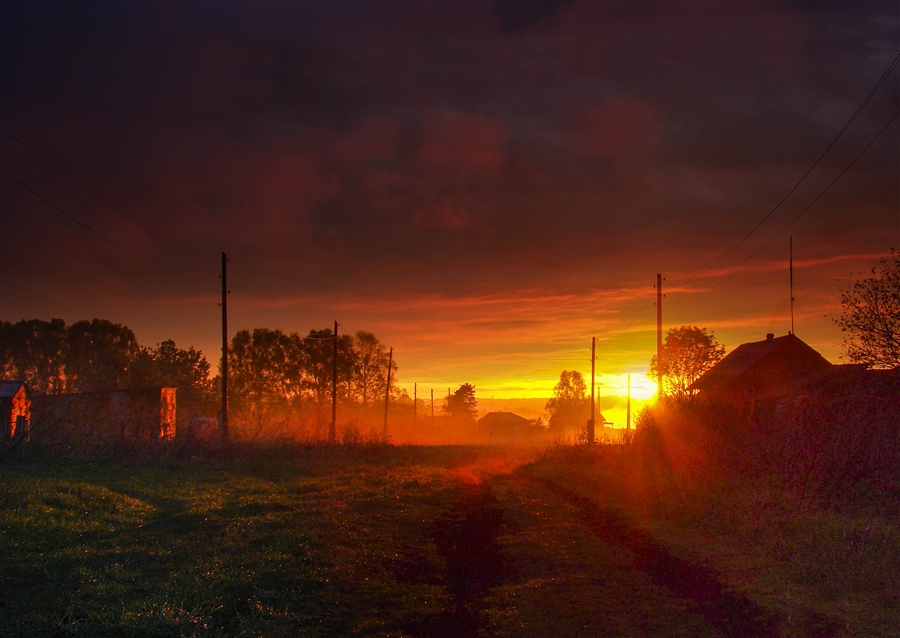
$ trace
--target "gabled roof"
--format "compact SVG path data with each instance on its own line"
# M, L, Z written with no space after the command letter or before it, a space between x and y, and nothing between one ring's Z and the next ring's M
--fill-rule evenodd
M729 354L688 388L704 391L713 391L743 385L753 379L757 382L768 374L777 372L779 377L798 378L832 365L818 352L791 333L781 337L767 336L766 340L742 344Z
M0 383L0 398L10 398L15 396L24 385L24 381L2 380Z
M506 411L489 412L477 422L483 427L501 427L505 428L512 427L527 427L531 424L528 419L514 413Z

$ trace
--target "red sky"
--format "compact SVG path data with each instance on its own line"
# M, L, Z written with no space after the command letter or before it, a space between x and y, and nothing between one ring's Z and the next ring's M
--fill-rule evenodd
M2 23L0 319L104 318L129 325L144 346L167 339L202 349L212 363L218 358L220 252L229 254L230 327L306 331L340 322L342 331L370 330L396 351L400 384L426 392L474 382L479 396L549 396L563 368L590 372L590 339L598 337L598 368L604 394L623 393L624 374L644 375L655 348L655 275L665 275L664 324L706 326L728 348L790 330L788 240L793 236L796 334L836 362L842 338L831 319L840 315L840 290L900 243L899 71L894 68L836 143L784 203L777 207L841 131L900 52L898 3L704 2L367 3L2 3Z

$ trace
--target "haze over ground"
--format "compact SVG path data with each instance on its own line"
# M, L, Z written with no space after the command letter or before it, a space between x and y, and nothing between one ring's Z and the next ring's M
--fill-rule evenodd
M644 399L654 388L644 377L655 348L655 275L665 275L664 325L707 327L729 348L791 330L788 238L793 237L796 334L837 363L841 289L900 244L900 159L898 133L900 22L896 2L818 3L391 3L2 3L2 87L0 319L105 318L130 326L145 346L168 339L201 349L215 366L219 355L219 265L222 251L229 255L229 326L304 332L339 322L341 333L368 329L396 351L400 385L423 396L473 382L480 400L550 395L562 369L579 369L589 380L591 336L598 336L598 377L602 395L624 395L627 373ZM817 165L817 160L863 103L858 115Z

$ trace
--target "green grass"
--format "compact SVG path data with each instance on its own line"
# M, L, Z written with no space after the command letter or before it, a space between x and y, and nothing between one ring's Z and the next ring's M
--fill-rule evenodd
M410 455L410 450L383 448L361 452L324 448L287 458L251 458L223 461L65 464L36 462L0 466L0 591L0 634L14 636L355 635L380 635L418 615L440 611L448 603L442 586L395 577L416 560L437 573L436 558L420 550L428 523L447 507L458 489L450 467L466 457L464 449L436 448Z
M585 515L585 502L616 516L678 558L714 569L728 586L777 619L778 636L900 636L900 527L895 516L870 508L822 511L798 510L790 500L769 492L764 481L743 481L685 466L674 472L608 447L557 447L517 469L529 453L492 448L298 445L290 448L245 447L193 459L63 461L38 459L0 463L0 636L381 636L433 638L440 636L598 636L725 636L704 614L647 568L636 568L633 547L604 542Z

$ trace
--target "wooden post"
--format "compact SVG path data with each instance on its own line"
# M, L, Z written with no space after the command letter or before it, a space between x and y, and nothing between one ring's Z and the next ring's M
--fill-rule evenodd
M227 441L228 437L228 383L229 379L228 370L228 340L227 317L227 297L228 293L226 275L227 275L226 268L227 261L226 253L223 252L221 256L221 278L222 282L221 297L222 319L222 377L221 400L221 409L219 423L220 437L222 441Z
M631 377L630 373L627 377L627 393L626 416L626 431L630 431L631 423Z
M591 356L591 404L590 419L588 423L587 441L591 446L595 441L595 359L596 337L592 337Z
M329 429L329 443L336 443L336 434L337 380L338 350L338 322L334 321L334 338L332 376L332 417Z
M658 273L657 276L657 364L658 380L658 400L662 399L664 395L663 390L663 356L662 333L662 275Z
M392 357L393 349L391 346L389 353L389 359L387 371L386 390L385 394L384 415L383 434L383 438L386 442L388 429L387 421L391 381Z

